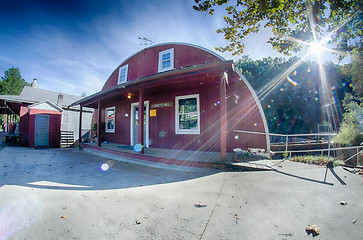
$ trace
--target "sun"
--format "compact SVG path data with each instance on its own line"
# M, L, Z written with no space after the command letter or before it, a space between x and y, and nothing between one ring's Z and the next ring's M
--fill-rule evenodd
M320 53L324 48L320 42L314 41L313 42L309 44L310 50L312 52L317 54L321 54Z

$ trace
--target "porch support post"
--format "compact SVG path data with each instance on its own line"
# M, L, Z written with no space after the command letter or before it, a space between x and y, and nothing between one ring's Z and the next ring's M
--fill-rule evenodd
M98 146L101 146L101 102L99 99L98 104L98 113L97 128L97 140Z
M80 108L79 123L79 147L81 150L82 136L82 118L83 108L80 104Z
M8 125L7 118L7 111L6 100L5 102L5 114L3 119L4 123L4 128L5 126L4 131L4 132L8 132L7 129L8 129L7 126Z
M9 128L10 120L10 116L8 113L7 118L7 132L10 132Z
M141 88L139 91L139 105L138 110L139 108L138 115L138 142L142 147L143 145L141 152L139 153L143 154L144 152L144 106L143 91Z
M226 83L228 80L228 75L225 71L221 76L220 85L220 160L225 162L226 158L226 153L227 137L226 139L227 133L227 111L226 90Z

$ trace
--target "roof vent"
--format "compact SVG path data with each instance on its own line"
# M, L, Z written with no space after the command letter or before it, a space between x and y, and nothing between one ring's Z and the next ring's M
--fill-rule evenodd
M32 83L31 84L32 89L33 88L37 88L37 80L38 79L34 78Z
M64 94L60 93L59 92L57 102L57 106L62 108L63 104L63 95Z

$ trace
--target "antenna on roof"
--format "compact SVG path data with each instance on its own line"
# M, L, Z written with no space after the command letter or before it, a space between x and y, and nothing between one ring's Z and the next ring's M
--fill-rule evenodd
M144 42L139 44L141 45L148 46L148 45L152 45L154 42L151 40L147 38L143 37L139 37L137 38L141 40Z

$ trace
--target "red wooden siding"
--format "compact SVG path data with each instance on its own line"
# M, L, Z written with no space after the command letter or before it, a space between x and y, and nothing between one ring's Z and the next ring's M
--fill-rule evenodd
M19 116L20 116L19 127L20 130L19 135L20 143L25 146L28 146L29 142L29 138L28 133L29 129L29 120L28 107L26 106L21 106Z
M227 147L227 151L231 151L235 148L239 148L247 150L249 148L257 148L266 149L266 135L258 135L243 133L237 133L232 130L240 130L266 133L261 114L259 111L257 104L248 88L242 81L238 80L234 80L228 91L228 97L227 101L228 109L228 124Z
M259 106L245 82L241 81L238 74L232 70L232 64L222 66L218 64L209 71L196 71L188 75L182 75L165 78L161 81L153 81L154 85L148 84L146 88L140 85L144 93L144 101L149 101L150 110L156 110L156 116L149 116L149 131L150 147L157 148L208 151L220 151L220 131L221 127L220 116L220 82L223 71L228 71L228 81L226 93L227 97L227 151L231 152L235 148L247 149L252 148L267 149L266 135L243 134L234 132L234 130L246 130L265 133L264 115L260 110ZM214 63L224 61L211 53L200 48L182 44L166 44L152 47L144 50L131 57L119 66L128 65L128 81L158 73L158 64L159 52L169 49L174 47L174 69L207 63ZM129 85L124 89L115 89L121 93L113 92L112 97L101 97L101 121L105 123L105 109L109 107L115 107L115 133L102 133L103 141L121 144L130 145L131 109L131 104L138 101L138 90L133 90L131 99L126 99L127 89L133 89ZM188 95L199 94L200 108L200 134L175 134L175 97ZM118 67L106 82L103 90L117 85ZM173 106L153 108L152 104L173 102ZM97 111L95 111L93 122L97 122Z
M220 123L220 108L219 85L215 84L197 88L166 92L145 96L145 101L149 101L150 110L152 110L152 104L169 102L173 102L173 106L156 108L156 116L149 116L149 138L151 141L150 147L173 149L208 151L219 151ZM236 133L232 130L245 130L261 132L265 132L263 121L256 103L248 89L242 81L237 81L227 90L228 120L227 151L231 152L235 148L249 149L249 147L266 149L266 137L263 135L256 135ZM193 134L175 134L175 97L178 96L190 95L191 94L199 94L200 102L200 127L201 133L197 135ZM102 121L105 121L105 108L115 106L116 116L116 120L115 133L103 133L103 140L123 144L130 145L130 133L131 103L139 101L136 99L110 102L103 105L102 110Z
M198 88L169 92L161 92L155 95L144 96L145 101L149 101L150 110L156 110L156 117L149 116L149 139L152 141L150 147L189 150L206 150L219 151L218 138L219 140L219 106L217 103L219 100L219 89L215 86L208 86ZM192 94L199 94L200 104L200 108L201 134L175 134L175 96L191 95ZM123 144L130 145L130 133L131 103L137 102L137 98L130 101L122 101L104 104L102 108L102 121L105 120L104 108L115 106L116 116L116 120L115 133L103 133L103 140ZM173 102L173 106L168 107L152 108L152 104L162 103L165 102ZM128 117L124 116L128 113ZM161 134L162 131L166 134Z
M61 125L61 119L62 113L57 111L45 110L33 109L29 109L28 116L29 114L29 123L28 134L29 144L30 148L35 146L34 139L35 121L35 117L37 114L48 115L49 117L49 147L52 148L59 148L60 146L60 141L61 133L60 135Z
M173 44L167 44L145 49L128 59L124 62L116 69L114 71L104 85L103 90L111 87L117 85L118 77L119 67L129 64L128 69L128 74L127 81L131 81L142 77L158 73L158 66L159 52L172 48L174 48L174 68L178 69L178 68L201 64L206 63L211 63L223 61L211 53L195 47L187 45Z

